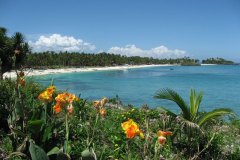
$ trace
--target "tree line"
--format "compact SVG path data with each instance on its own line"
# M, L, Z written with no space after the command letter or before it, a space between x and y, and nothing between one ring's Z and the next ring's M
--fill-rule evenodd
M222 58L217 58L219 57L215 58L207 58L206 60L202 60L202 63L205 64L219 64L230 65L234 64L234 62L229 60L226 60Z
M195 64L199 62L198 60L187 57L175 59L160 59L149 57L144 57L136 56L128 57L123 55L107 53L103 52L98 54L88 53L70 52L72 53L66 52L62 52L58 53L51 51L47 51L45 52L28 54L25 62L25 66L28 67L38 68L39 67L60 67L64 66L69 67L93 66L104 66L129 65L154 64Z

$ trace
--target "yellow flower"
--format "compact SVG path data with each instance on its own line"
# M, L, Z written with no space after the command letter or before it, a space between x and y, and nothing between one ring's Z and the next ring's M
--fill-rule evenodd
M121 125L123 130L124 130L127 137L128 138L133 138L138 135L142 138L144 138L144 134L143 134L141 130L140 132L139 126L131 119L130 119L127 121L122 123Z
M53 99L52 95L55 91L55 86L49 86L47 89L38 96L38 99L41 100L45 102L51 102Z

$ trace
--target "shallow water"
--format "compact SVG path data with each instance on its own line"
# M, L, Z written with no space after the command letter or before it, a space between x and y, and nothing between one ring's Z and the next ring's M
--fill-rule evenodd
M239 96L240 90L240 66L166 66L162 67L155 67L124 70L112 71L102 71L78 73L73 73L57 74L42 76L35 76L35 79L45 86L50 84L53 77L54 80L54 85L59 89L68 91L77 94L81 94L81 97L86 98L90 100L99 99L104 96L114 98L117 94L124 104L132 104L136 106L140 106L143 104L147 104L151 107L165 106L173 110L177 110L177 106L173 103L163 100L158 100L153 98L154 94L158 89L165 88L170 88L176 90L188 103L189 92L192 87L198 91L203 91L204 93L201 109L210 111L209 110L220 107L229 107L238 113L240 113L240 100Z

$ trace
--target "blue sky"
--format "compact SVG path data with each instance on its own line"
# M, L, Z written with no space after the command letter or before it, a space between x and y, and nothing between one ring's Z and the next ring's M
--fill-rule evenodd
M177 57L188 56L201 59L208 57L221 57L240 62L240 0L131 0L48 0L21 0L0 0L0 26L6 27L10 35L17 31L22 32L26 37L35 51L52 50L84 51L96 53L100 51L112 52L132 56L130 55L150 56L159 58L168 57Z

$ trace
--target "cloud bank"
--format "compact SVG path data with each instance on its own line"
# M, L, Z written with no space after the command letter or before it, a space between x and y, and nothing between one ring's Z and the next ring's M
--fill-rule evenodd
M187 56L187 55L186 51L177 49L172 49L174 50L169 49L166 47L162 45L157 47L146 50L139 48L134 45L127 45L124 47L112 47L107 51L110 53L118 54L122 55L131 56L151 57L156 58L181 58Z
M71 36L63 36L60 34L53 34L49 35L42 35L38 37L36 41L29 41L29 44L32 48L34 52L50 51L54 51L59 52L59 51L78 52L94 52L96 48L93 44L86 42L81 39L77 39ZM148 49L143 49L138 47L134 45L127 45L123 47L114 46L116 47L112 47L109 49L105 51L109 53L131 56L151 57L156 58L181 58L187 56L188 56L186 52L187 51L176 49L170 49L163 45ZM106 50L100 50L103 52Z
M77 39L71 36L63 36L60 34L51 34L53 35L45 36L43 35L39 37L39 39L34 42L30 41L29 40L29 45L34 49L32 50L36 52L47 51L65 51L72 52L77 51L75 52L91 51L95 50L95 46L90 43L84 41L80 39Z

